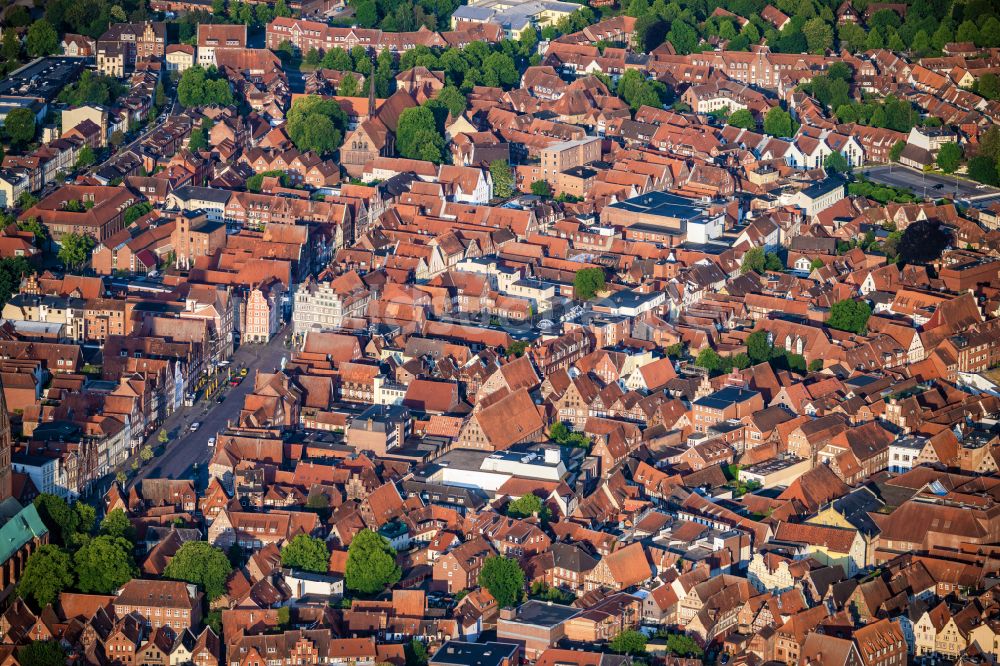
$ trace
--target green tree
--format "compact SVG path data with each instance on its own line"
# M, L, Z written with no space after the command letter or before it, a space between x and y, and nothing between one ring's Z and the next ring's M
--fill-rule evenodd
M802 32L806 39L809 51L814 54L821 55L831 48L833 41L833 30L831 26L818 16L805 22L802 27Z
M574 297L579 300L588 301L594 298L599 292L604 291L606 284L606 280L604 270L598 267L591 267L578 270L574 277Z
M953 142L942 144L936 159L938 166L946 173L950 174L957 170L960 164L962 157L962 152L957 143Z
M810 270L816 270L824 267L825 265L822 259L816 258L810 264Z
M3 71L14 69L19 63L20 59L21 43L15 30L4 30L3 35L2 47L0 45L0 62L5 64Z
M73 505L73 509L78 517L78 522L77 531L82 534L88 534L92 532L96 521L96 509L92 506L83 502L77 502Z
M299 150L311 150L321 155L328 155L340 147L343 139L343 133L347 126L347 117L340 105L334 100L327 100L317 96L304 96L295 100L287 115L286 130L290 138Z
M631 0L627 5L626 15L633 18L638 18L648 14L650 9L648 0Z
M233 104L234 100L228 80L221 78L217 70L213 67L207 70L196 64L184 71L177 86L177 97L179 102L186 107L211 106L209 105L228 106Z
M510 607L519 602L523 597L525 585L525 574L517 560L501 556L490 556L484 562L478 578L479 585L487 589L497 602L500 607Z
M452 85L447 85L438 94L433 101L442 105L446 108L453 118L458 118L464 113L467 107L467 99L458 88Z
M695 365L703 368L707 370L711 373L719 372L723 366L723 360L716 351L709 347L704 347L698 354L695 360Z
M96 162L96 157L94 152L90 145L84 145L84 147L79 151L75 167L79 169L88 167L92 165Z
M830 315L826 323L830 328L860 334L865 332L868 320L871 315L871 308L866 302L849 299L845 299L832 304Z
M750 272L763 273L765 268L766 259L764 249L760 247L754 247L745 252L743 256L740 268L740 273L745 274Z
M663 43L668 29L668 24L654 13L646 13L638 18L635 24L634 35L634 40L638 49L644 52L652 51Z
M863 28L853 22L846 22L838 26L837 30L841 48L853 53L864 50L865 42L867 36Z
M395 552L387 539L368 529L363 529L355 535L349 547L345 571L345 582L348 588L365 594L371 594L381 591L401 578L402 572L395 560Z
M323 58L323 67L340 71L349 71L353 69L353 62L349 53L344 49L340 47L335 47L326 51Z
M33 641L17 650L17 660L20 666L62 666L68 662L67 655L60 643L54 640Z
M765 116L764 123L764 132L769 135L776 137L790 137L793 133L793 122L790 114L779 107L775 106L769 110Z
M200 586L211 602L226 592L226 582L232 570L231 563L223 551L204 541L188 541L183 544L168 564L164 572L164 577L175 580L180 580Z
M780 257L775 253L768 252L765 256L765 270L767 271L780 272L785 270L785 266Z
M645 635L638 631L632 630L627 630L620 633L609 643L609 647L615 652L622 654L637 655L645 653L646 649L647 640Z
M56 31L50 22L43 18L36 21L29 27L26 38L25 45L28 53L33 57L42 57L51 55L57 52L59 48L59 39Z
M901 153L905 148L906 144L903 140L899 140L894 144L890 150L889 157L892 162L898 162L900 158Z
M532 493L528 493L517 499L510 502L507 507L507 515L516 518L523 518L536 516L544 520L548 512L545 506L539 497Z
M512 58L505 53L493 52L482 63L483 83L488 86L509 89L519 82L520 78L517 68Z
M12 142L22 146L30 142L34 139L36 132L36 118L34 113L28 108L17 108L10 111L6 116L4 129Z
M404 652L406 660L406 666L426 666L429 660L429 655L426 647L422 641L416 638L412 638L409 643L404 644Z
M60 248L57 255L59 260L64 263L67 267L74 269L79 269L89 260L91 251L95 245L95 241L91 236L74 232L62 236L60 240Z
M952 242L953 236L949 229L936 220L921 220L910 225L904 230L897 246L898 257L905 263L925 263L930 262L938 258L946 247Z
M141 202L128 207L123 216L123 220L126 225L130 224L141 217L147 214L153 210L152 205L147 202Z
M322 60L322 56L318 49L312 47L306 54L304 60L304 64L313 67L319 66Z
M756 122L752 114L749 109L740 109L730 114L730 115L726 123L731 126L742 128L749 130L756 130Z
M75 571L78 581L77 587L84 593L111 594L139 573L131 554L133 545L124 538L102 535L92 539L81 547L74 556Z
M73 586L74 582L70 558L60 547L50 544L40 546L28 559L17 585L18 595L32 602L36 608L40 610L57 599L60 592Z
M514 174L509 164L506 160L496 160L491 162L489 168L493 184L493 193L495 197L504 199L512 197L515 192Z
M830 173L844 173L848 171L850 166L843 154L838 151L833 151L824 158L824 168Z
M1000 174L997 163L985 155L977 155L969 160L968 165L968 173L970 178L984 184L996 186L1000 183Z
M980 29L980 36L981 46L992 48L995 47L1000 47L1000 19L996 16L989 16Z
M514 340L509 346L506 351L509 356L514 357L519 357L523 356L529 345L526 341L518 340Z
M354 74L348 74L344 75L338 87L337 92L339 95L347 97L357 97L361 96L361 90L358 77Z
M329 571L330 552L323 540L303 534L298 534L281 549L282 566L319 573L325 573Z
M34 499L34 504L40 516L50 531L63 544L69 543L79 527L80 519L79 514L62 498L56 495L48 493L43 493Z
M26 220L17 221L18 230L31 232L34 236L36 245L40 247L44 246L48 239L48 232L46 227L36 218L33 217Z
M960 24L956 33L956 40L959 42L969 42L980 43L980 35L979 30L974 22L970 20L965 20Z
M691 637L681 634L672 634L667 637L667 651L674 655L682 657L701 658L703 654L703 650Z
M687 55L695 51L698 45L698 33L692 26L682 21L675 21L671 25L666 38L674 47L678 54Z
M824 366L824 363L822 359L815 359L810 361L808 365L808 372L818 372L822 370Z
M440 164L443 160L445 140L438 129L436 120L431 109L425 106L406 108L400 115L399 122L397 128L397 148L400 155L407 158L430 161L435 164Z
M127 539L134 542L135 537L134 528L123 509L117 508L107 514L100 523L100 534Z
M748 336L746 341L747 353L753 363L761 363L769 361L772 357L774 352L773 345L769 342L767 333L763 331L755 331Z
M541 197L551 197L552 193L551 187L547 181L543 180L538 180L531 183L530 189L532 194Z

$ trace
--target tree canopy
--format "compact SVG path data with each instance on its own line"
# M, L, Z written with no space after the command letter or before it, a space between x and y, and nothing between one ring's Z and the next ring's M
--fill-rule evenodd
M574 295L578 299L587 301L593 299L597 294L605 289L606 283L605 273L602 268L594 267L580 269L576 273L574 279Z
M507 607L512 606L519 602L523 597L525 585L525 574L517 560L501 556L490 556L484 562L478 578L479 585L487 589L496 600L500 607Z
M329 569L330 552L323 540L304 534L298 534L281 549L281 557L283 566L319 573L326 573Z
M137 575L138 571L132 556L133 544L122 537L102 535L93 538L83 545L74 555L74 563L78 581L77 586L80 591L85 593L108 594L112 593Z
M115 79L89 70L84 70L81 74L79 79L63 88L58 95L58 101L71 106L80 106L88 104L105 105L110 105L128 89Z
M493 194L498 198L509 198L515 194L515 186L513 170L506 160L496 160L491 162L489 168L493 184Z
M106 514L100 524L100 533L110 536L123 538L134 542L134 529L123 509L117 508Z
M59 39L56 31L50 22L43 18L36 21L30 26L27 33L25 45L28 53L33 57L41 57L55 54L59 48Z
M286 130L290 138L300 151L310 150L321 155L329 155L340 147L347 125L347 115L336 101L324 99L318 96L304 96L295 100L287 114Z
M529 493L509 503L507 507L507 515L516 518L523 518L537 516L542 519L546 518L548 511L541 499L533 493Z
M23 145L27 144L33 140L36 133L36 118L34 113L28 108L17 108L10 111L5 118L4 130L13 143Z
M830 315L826 322L828 326L835 329L859 334L863 334L866 330L868 320L871 315L871 308L866 302L850 299L845 299L832 304Z
M17 660L20 666L64 666L67 662L67 655L60 643L54 640L39 641L35 640L17 649Z
M59 242L60 246L57 256L68 268L75 269L79 269L89 260L91 252L95 245L95 241L90 235L77 233L70 233L62 236Z
M638 631L632 630L628 630L620 633L610 641L609 646L613 651L621 654L636 655L643 654L646 650L647 639L645 635Z
M38 610L57 599L60 592L74 585L73 569L69 555L57 546L52 544L44 544L29 556L22 574L17 584L18 594L23 598L32 602Z
M225 584L232 569L230 562L223 551L204 541L188 541L183 544L168 564L163 574L165 578L184 581L201 586L210 602L221 596L226 590Z
M234 99L228 79L222 78L214 67L206 69L196 64L184 71L177 86L177 97L179 102L186 107L208 106L213 105L226 106L234 104Z
M384 537L368 529L363 529L354 536L349 547L345 571L345 582L348 588L365 594L370 594L381 591L401 578L402 572L395 560L395 551Z
M897 250L900 260L906 263L926 263L937 259L943 251L952 241L953 236L950 230L939 222L934 220L920 220L906 227L898 243Z
M406 158L429 161L435 164L440 164L444 161L445 140L438 128L437 122L432 109L425 105L406 109L401 113L397 129L397 148L400 154Z
M769 135L776 137L791 137L794 132L794 125L790 114L776 105L765 114L764 125L764 132Z
M756 130L756 121L749 109L740 109L731 113L727 121L728 125L749 130Z
M941 146L937 156L936 161L941 170L949 174L955 172L959 167L962 157L962 151L956 142L948 142Z

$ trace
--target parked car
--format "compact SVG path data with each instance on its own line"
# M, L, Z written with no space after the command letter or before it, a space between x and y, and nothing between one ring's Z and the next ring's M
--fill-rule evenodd
M216 442L216 438L214 437L210 437L207 442L208 446L210 447L214 447Z
M190 430L191 432L195 432L199 429L201 425L200 422L195 422L190 425Z

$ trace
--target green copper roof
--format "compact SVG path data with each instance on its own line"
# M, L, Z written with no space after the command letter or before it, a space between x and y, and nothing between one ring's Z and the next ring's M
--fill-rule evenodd
M40 537L48 533L48 529L44 524L33 504L29 504L4 524L0 528L0 563L5 562L24 545L36 537Z

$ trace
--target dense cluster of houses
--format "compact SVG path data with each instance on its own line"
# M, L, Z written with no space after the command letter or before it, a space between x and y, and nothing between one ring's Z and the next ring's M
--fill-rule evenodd
M966 89L980 76L1000 71L1000 51L951 48L945 57L911 61L889 50L819 55L717 50L678 56L669 43L647 54L633 49L637 20L621 15L544 43L514 89L473 86L464 111L444 119L448 164L401 157L394 142L402 116L445 89L447 75L420 65L398 74L386 99L339 96L346 72L318 67L294 94L276 50L366 49L370 54L500 43L536 12L573 10L548 0L532 8L481 3L462 8L449 31L400 33L340 27L304 18L276 18L265 27L266 49L249 48L246 25L199 24L195 45L169 43L163 22L116 23L97 41L66 34L61 48L129 86L113 106L67 107L36 149L2 159L0 203L35 195L0 236L0 258L29 257L37 270L14 283L0 322L0 573L7 606L0 616L0 664L32 641L58 640L81 664L413 665L413 639L426 646L430 666L628 666L613 641L629 631L647 635L645 654L670 666L694 666L704 655L740 665L898 666L921 657L984 664L1000 660L1000 607L991 592L1000 561L1000 206L911 196L880 204L830 166L835 153L851 167L889 163L928 168L946 143L959 141L971 155L1000 116L1000 105ZM65 592L42 610L11 593L27 561L49 535L31 501L42 492L80 501L107 487L99 511L122 510L134 526L139 575L111 595ZM286 340L289 348L279 367L253 367L224 429L200 433L207 480L124 475L168 420L203 398L237 350ZM942 125L902 131L838 122L800 87L837 64L850 66L854 95L895 95ZM339 152L321 155L295 146L284 120L301 95L321 95L341 105L349 125ZM141 131L163 78L199 65L216 67L240 106L171 106ZM374 599L345 590L348 549L362 529L377 532L394 549L401 579ZM163 577L183 543L207 541L240 563L212 602L197 586ZM513 559L526 578L517 602L502 607L479 578L488 560ZM679 104L630 107L613 85L632 70L669 86ZM282 565L282 547L302 533L322 540L330 554L326 572L309 572ZM950 238L928 262L897 261L900 238L930 224ZM83 267L42 264L52 247L84 235L94 243ZM83 146L100 151L129 131L137 133L94 168L74 169ZM766 134L764 117L787 107L795 118L790 137ZM831 316L846 303L866 312L858 326L836 325ZM757 127L725 126L719 117L748 110ZM510 506L529 495L543 508L527 516ZM789 18L769 5L766 20L780 27Z

